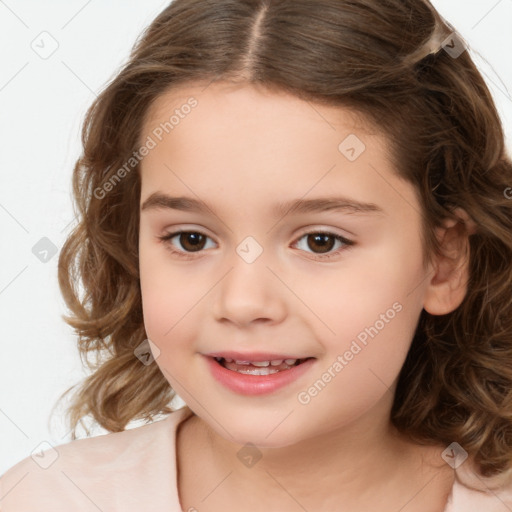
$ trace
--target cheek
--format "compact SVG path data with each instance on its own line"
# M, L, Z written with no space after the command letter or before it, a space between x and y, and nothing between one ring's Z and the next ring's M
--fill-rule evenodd
M337 376L330 381L337 383L331 387L337 389L336 393L345 393L354 386L358 387L359 405L363 405L365 399L370 402L392 385L402 366L410 346L422 308L422 282L425 282L420 253L412 242L410 247L398 244L390 244L378 251L368 251L350 265L350 272L341 273L330 280L329 293L321 295L317 289L308 297L321 313L322 320L334 333L325 332L321 337L324 349L328 355L325 368L320 368L318 378L323 379L321 374L329 370ZM343 361L333 368L339 355ZM351 402L351 394L344 398Z
M188 292L176 278L176 270L172 270L170 266L166 264L165 251L158 243L152 246L141 241L139 253L140 285L141 289L144 323L148 337L156 342L161 341L168 337L179 317L183 315L184 300L179 300Z
M189 340L193 333L192 330L197 324L195 317L200 309L200 301L207 291L207 284L185 268L175 263L170 263L166 249L157 244L153 247L141 245L139 251L140 282L144 323L147 336L161 349L161 357L158 362L172 360L169 356L180 350L180 346L185 346L189 344Z
M422 307L422 295L424 290L425 276L422 266L421 255L411 236L411 243L408 247L404 242L384 244L379 247L357 252L357 257L351 257L347 262L347 267L325 276L323 287L312 287L306 292L309 300L319 313L320 318L335 332L330 339L349 340L358 337L364 341L364 333L374 325L379 332L379 338L386 331L397 341L409 342Z
M379 296L375 294L366 300L361 299L356 306L347 303L347 309L331 321L337 336L323 337L323 342L326 353L322 359L317 372L313 375L296 399L304 411L309 411L326 418L322 428L326 431L349 424L378 405L391 408L396 381L405 360L417 324L418 314L416 309L410 308L402 301L393 301L397 296L393 293L384 293ZM316 428L313 423L311 428Z

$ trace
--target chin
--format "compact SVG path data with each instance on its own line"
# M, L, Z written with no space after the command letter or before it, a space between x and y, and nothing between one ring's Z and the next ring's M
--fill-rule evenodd
M243 446L250 443L261 448L283 448L297 443L303 440L304 433L295 431L295 427L291 422L291 418L283 420L282 416L277 420L274 416L264 420L259 414L257 418L250 417L240 418L232 421L224 420L223 425L231 435L230 437L221 427L215 426L215 431L226 440ZM283 424L289 422L288 428Z

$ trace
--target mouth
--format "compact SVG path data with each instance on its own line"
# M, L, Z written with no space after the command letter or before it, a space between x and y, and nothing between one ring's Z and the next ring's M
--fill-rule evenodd
M223 386L240 395L251 396L261 396L274 393L281 389L291 385L305 376L316 362L316 357L295 358L289 354L279 354L267 352L250 353L230 352L223 351L204 355L213 378Z
M297 359L290 358L286 359L277 359L262 361L258 361L236 360L231 358L217 357L212 358L221 366L224 368L241 374L261 376L274 374L286 371L300 365L309 360L314 358L312 357Z

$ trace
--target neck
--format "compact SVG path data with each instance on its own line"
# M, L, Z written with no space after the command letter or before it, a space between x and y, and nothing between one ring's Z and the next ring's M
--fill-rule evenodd
M443 511L453 480L453 471L441 458L442 447L428 447L415 445L399 434L389 421L392 398L391 391L372 410L351 424L339 427L326 425L324 433L295 444L277 448L245 448L248 458L246 463L238 457L242 445L228 441L219 435L197 416L192 417L191 430L195 430L195 446L201 453L201 460L207 463L215 475L210 482L223 482L215 492L215 499L220 503L258 503L264 495L266 504L270 498L276 510L293 510L291 499L308 510L338 510L340 503L353 512L372 509L399 509L409 502L411 508L404 508L403 512L411 510L420 512L426 502L428 511ZM430 491L431 501L425 501L425 490ZM254 464L250 457L261 456ZM191 444L186 450L194 450ZM433 500L438 508L433 508Z

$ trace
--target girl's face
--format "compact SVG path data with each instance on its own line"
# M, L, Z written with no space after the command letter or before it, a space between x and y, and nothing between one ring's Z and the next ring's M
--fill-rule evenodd
M160 96L147 114L141 138L147 149L141 165L140 277L146 333L155 346L156 361L166 378L191 409L221 436L232 441L270 447L285 446L331 431L387 425L397 378L409 348L424 303L429 271L422 266L420 206L412 186L395 175L386 155L386 139L364 128L348 110L311 104L284 93L271 93L251 87L216 83L207 87L183 87ZM219 364L213 356L252 361L312 358L298 366L267 376L246 375L260 371L261 365L239 366L240 373ZM354 202L367 204L358 208L346 204ZM272 365L265 368L282 369L286 366Z

